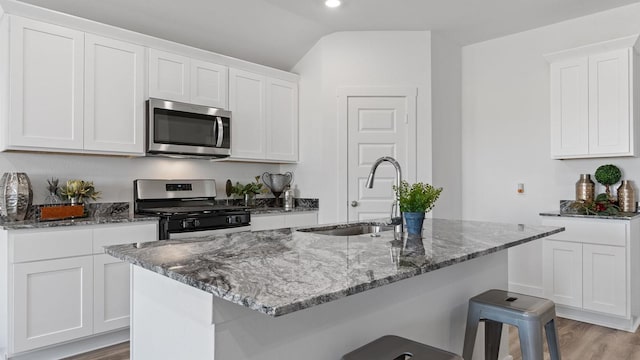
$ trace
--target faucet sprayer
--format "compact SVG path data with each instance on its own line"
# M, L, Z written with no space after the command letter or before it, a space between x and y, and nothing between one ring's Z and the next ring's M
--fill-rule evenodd
M394 166L396 173L396 177L395 184L397 188L399 187L402 179L401 170L400 164L392 157L385 156L378 159L373 164L368 177L366 185L367 188L373 188L374 180L376 171L378 167L381 163L386 161L390 163ZM396 225L395 228L396 235L401 235L403 231L403 223L402 214L400 210L399 198L396 193L395 200L392 205L391 212L391 224Z

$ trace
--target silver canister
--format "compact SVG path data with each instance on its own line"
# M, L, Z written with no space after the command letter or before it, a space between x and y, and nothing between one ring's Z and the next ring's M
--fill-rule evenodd
M287 210L291 210L294 208L295 204L294 190L289 187L285 190L284 195L284 209Z
M576 183L576 201L593 201L595 197L595 183L591 179L589 174L581 174L579 179Z
M0 214L9 221L19 221L24 220L32 204L33 193L30 180L26 173L20 172L8 172L3 174L0 180Z
M621 184L617 190L618 199L618 203L619 207L622 212L637 212L637 205L635 195L635 191L632 184L630 180L623 180Z

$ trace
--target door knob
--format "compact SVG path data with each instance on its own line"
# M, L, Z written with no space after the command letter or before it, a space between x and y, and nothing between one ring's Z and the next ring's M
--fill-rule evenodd
M351 202L351 206L353 207L357 207L359 205L358 201L355 201L355 200Z

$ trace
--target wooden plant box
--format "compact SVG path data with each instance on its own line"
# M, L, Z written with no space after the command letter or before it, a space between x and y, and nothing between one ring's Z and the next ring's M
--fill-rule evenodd
M40 220L59 220L72 218L83 217L84 215L84 205L80 204L81 205L66 205L44 206L40 208Z

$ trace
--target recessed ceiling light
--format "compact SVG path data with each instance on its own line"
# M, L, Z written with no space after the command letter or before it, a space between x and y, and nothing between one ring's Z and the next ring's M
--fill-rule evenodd
M341 1L339 0L326 0L325 3L326 6L330 8L335 8L340 6L341 5Z

